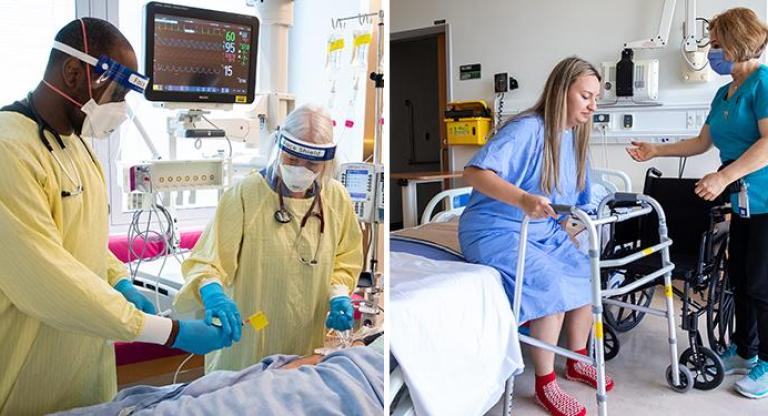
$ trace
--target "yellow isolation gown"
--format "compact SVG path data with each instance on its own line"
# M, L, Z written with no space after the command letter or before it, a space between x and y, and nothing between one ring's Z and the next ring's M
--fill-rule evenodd
M329 306L329 296L333 288L349 293L355 288L363 264L361 231L349 196L341 183L332 179L321 191L325 220L325 231L320 235L320 221L312 216L300 233L301 219L312 203L313 198L284 198L286 208L294 219L285 225L276 221L273 214L279 207L278 195L259 172L254 172L225 192L219 203L215 216L182 267L186 282L176 299L177 311L202 310L199 294L200 283L212 278L220 280L237 305L243 319L262 310L270 324L258 333L248 325L244 326L241 341L229 348L210 353L206 357L206 372L218 369L239 370L257 362L265 356L278 353L304 355L323 345L325 321ZM312 259L319 243L318 264L311 266L302 263L299 258Z
M108 201L103 173L90 148L74 135L62 137L67 149L61 150L50 133L45 133L69 175L81 178L84 193L64 198L61 190L71 191L75 188L40 140L36 123L18 113L0 111L0 260L0 415L35 415L100 403L111 399L116 392L115 355L110 340L131 340L138 336L144 322L143 314L110 287L127 274L124 266L108 251Z

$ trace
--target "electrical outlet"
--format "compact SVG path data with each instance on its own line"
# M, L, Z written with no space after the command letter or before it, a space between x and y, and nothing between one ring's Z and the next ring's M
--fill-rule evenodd
M694 130L696 127L696 112L694 111L687 111L686 114L686 129L689 130Z
M695 119L696 127L697 129L701 129L704 125L708 114L708 111L697 111L696 114Z
M622 118L622 128L627 129L632 129L634 125L634 119L633 114L624 114Z
M593 116L593 123L608 123L610 120L610 115L607 113L594 113Z

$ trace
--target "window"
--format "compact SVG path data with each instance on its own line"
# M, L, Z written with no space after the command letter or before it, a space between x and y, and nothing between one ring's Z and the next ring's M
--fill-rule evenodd
M0 66L0 77L3 81L3 86L0 90L0 105L6 105L22 98L37 86L43 76L54 38L58 30L71 20L75 19L75 2L56 0L26 0L24 1L7 1L0 3L0 16L3 16L3 23L0 27L0 48L11 60ZM30 20L30 11L34 11L34 19Z

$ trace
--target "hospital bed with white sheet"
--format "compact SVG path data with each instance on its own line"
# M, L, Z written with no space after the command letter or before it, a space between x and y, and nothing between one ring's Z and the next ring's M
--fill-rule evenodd
M454 250L414 239L392 237L390 241L390 307L391 337L390 408L392 414L401 415L415 414L422 415L481 415L493 407L503 392L505 381L513 374L521 373L523 366L516 329L517 325L504 292L500 276L494 268L466 263Z

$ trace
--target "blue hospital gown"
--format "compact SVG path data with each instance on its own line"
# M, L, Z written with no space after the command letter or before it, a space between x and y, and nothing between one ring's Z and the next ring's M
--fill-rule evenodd
M519 323L556 313L571 310L591 303L590 268L588 257L579 251L556 220L530 220L528 231L528 243L525 262L524 283ZM466 165L494 171L502 178L529 193L548 197L555 204L576 205L584 209L590 209L589 176L584 191L579 191L573 131L569 130L562 133L560 150L559 193L556 189L546 196L540 186L543 163L544 129L543 118L532 115L517 120L503 127ZM464 256L470 262L492 266L500 272L506 293L511 305L514 298L516 265L523 211L519 208L491 198L474 190L459 222L459 239Z

